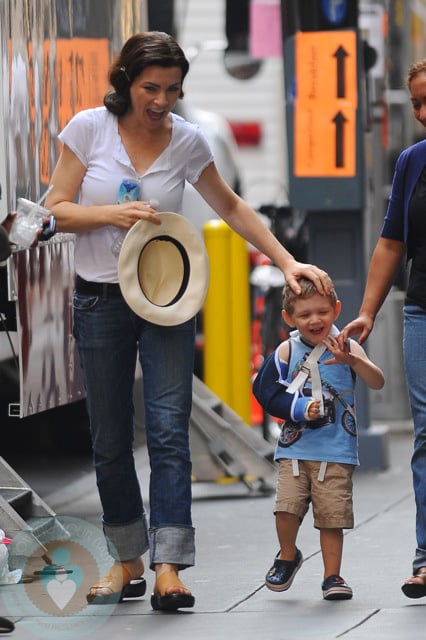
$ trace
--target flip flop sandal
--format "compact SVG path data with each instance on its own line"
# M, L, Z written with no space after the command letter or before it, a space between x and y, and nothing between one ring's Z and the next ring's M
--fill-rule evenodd
M426 596L426 567L421 567L414 575L413 577L420 578L422 582L420 583L416 583L408 581L403 584L401 588L404 594L405 595L410 598L418 598Z
M126 567L122 566L122 579L120 580L119 576L110 573L105 575L98 583L92 585L91 590L97 589L106 591L106 593L93 593L89 592L86 597L89 604L113 604L121 602L125 599L130 598L140 597L144 595L146 591L146 581L142 576L137 579L131 579L130 574Z
M166 591L175 588L184 586L179 577L174 571L166 571L157 578L153 593L151 597L151 605L154 610L173 611L182 608L189 608L194 606L195 600L194 596L192 594L176 592L166 593Z

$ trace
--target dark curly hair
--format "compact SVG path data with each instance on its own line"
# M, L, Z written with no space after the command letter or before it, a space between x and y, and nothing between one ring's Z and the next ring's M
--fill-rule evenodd
M120 53L110 68L108 77L112 89L108 91L104 98L104 104L108 111L118 116L125 114L130 105L130 88L134 80L149 66L172 67L180 67L183 81L189 69L189 63L182 49L173 37L167 33L156 31L149 31L136 34L130 37L123 46ZM181 90L180 99L184 95Z

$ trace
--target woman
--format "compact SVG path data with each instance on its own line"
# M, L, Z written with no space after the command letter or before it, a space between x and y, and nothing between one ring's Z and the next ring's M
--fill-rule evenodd
M358 318L347 325L340 334L341 345L350 336L359 335L359 342L363 343L372 330L375 318L391 287L405 255L411 266L404 308L404 336L403 343L405 371L414 425L414 451L411 462L416 506L416 527L417 547L413 563L413 575L402 584L402 592L411 599L426 596L426 406L424 400L426 392L425 375L426 351L426 228L424 212L426 208L426 141L422 140L403 151L397 160L387 212L381 234L372 256L364 295ZM426 127L426 59L412 65L408 71L407 80L414 116L422 125Z
M179 571L194 564L194 530L191 519L191 465L188 441L188 424L191 411L195 318L176 327L160 327L135 316L123 299L118 285L116 239L141 219L148 224L160 224L157 210L180 212L185 179L192 183L207 202L231 227L273 260L281 268L290 284L298 290L297 279L304 274L322 290L332 288L327 274L316 267L298 263L265 228L253 210L230 189L217 172L209 146L199 129L171 112L183 94L182 85L189 66L181 48L171 36L158 32L145 32L130 37L110 69L111 90L105 97L104 106L78 113L59 135L64 146L52 177L53 188L45 204L56 215L58 231L76 233L75 262L74 330L84 374L97 480L103 511L103 525L110 553L115 561L107 576L89 590L88 601L100 603L144 593L142 554L150 548L150 567L157 573L151 602L154 609L175 609L194 606L194 595L180 580ZM137 352L143 369L146 436L151 468L150 489L150 524L148 532L132 451L133 435L132 392ZM123 180L134 181L139 188L139 200L117 203L117 193Z

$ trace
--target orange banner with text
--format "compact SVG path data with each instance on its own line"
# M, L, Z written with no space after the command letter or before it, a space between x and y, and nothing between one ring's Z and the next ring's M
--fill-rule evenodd
M355 31L323 31L319 32L298 32L295 38L295 90L294 113L294 176L299 177L353 177L356 173L356 117L358 97L357 92L357 56Z

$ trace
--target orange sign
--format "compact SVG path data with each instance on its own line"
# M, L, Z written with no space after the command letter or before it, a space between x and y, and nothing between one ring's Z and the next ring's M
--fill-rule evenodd
M357 84L356 31L322 31L320 32L300 32L296 34L295 45L295 83L294 122L294 176L299 177L354 177L356 172L356 130Z
M40 157L40 181L48 184L52 169L49 151L50 122L52 107L52 93L57 97L57 127L59 132L77 111L88 108L101 105L105 94L108 88L108 71L111 60L108 38L74 38L70 39L56 39L55 44L55 57L53 66L51 61L52 50L50 40L44 40L44 92L42 102L43 124ZM30 113L31 121L35 122L34 83L30 80ZM29 44L30 69L32 69L32 48ZM52 84L56 86L52 92ZM52 66L54 70L54 77L52 73Z

